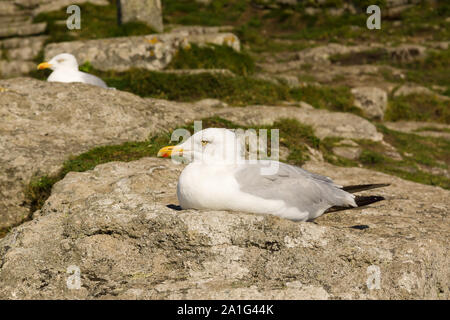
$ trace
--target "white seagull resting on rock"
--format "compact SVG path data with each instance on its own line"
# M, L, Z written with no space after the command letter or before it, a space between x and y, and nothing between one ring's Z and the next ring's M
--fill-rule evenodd
M298 167L271 160L259 160L254 163L244 159L244 147L234 132L228 129L216 128L210 128L197 132L182 144L162 148L158 153L159 157L181 156L191 161L184 169L179 178L177 189L178 200L182 209L202 209L240 211L261 214L270 214L297 221L310 221L320 216L325 212L346 209L370 204L385 199L379 196L356 196L350 193L384 186L388 184L375 184L344 187L335 184L330 178L306 171ZM271 165L275 170L269 173Z
M79 67L76 58L71 54L66 53L62 53L57 55L47 62L40 63L37 67L38 70L49 68L53 71L48 78L47 81L52 82L66 82L64 83L78 82L85 83L105 88L109 88L104 81L97 77L84 72L79 71Z

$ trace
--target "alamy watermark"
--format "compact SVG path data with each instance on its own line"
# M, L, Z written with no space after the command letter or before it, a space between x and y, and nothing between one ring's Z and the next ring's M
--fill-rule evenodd
M206 144L204 146L198 143L202 139L198 134L196 139L189 139L203 130L202 121L194 121L194 132L193 134L187 129L180 128L173 131L171 137L171 141L179 143L176 147L183 146L185 151L181 157L177 154L172 152L171 159L176 163L183 162L184 159L200 161L205 163L238 164L255 164L257 163L261 165L261 175L272 175L278 173L279 163L279 146L280 140L279 133L279 129L247 129L245 130L240 128L234 129L223 130L217 138L220 142L220 147L216 145L213 155L208 152Z
M379 290L381 287L381 272L380 267L375 265L372 265L367 268L367 273L368 277L366 281L367 288L370 290Z
M368 5L366 12L367 14L371 14L367 19L366 24L367 28L371 30L376 29L381 29L381 10L379 6L377 5L370 5L369 7Z
M79 267L75 265L71 265L67 268L66 272L71 275L68 277L66 282L67 288L72 290L75 289L77 290L81 288L81 272Z
M75 29L80 30L81 28L81 10L79 6L75 5L69 5L71 6L67 7L66 13L71 15L67 18L66 23L66 25L69 30L73 30Z

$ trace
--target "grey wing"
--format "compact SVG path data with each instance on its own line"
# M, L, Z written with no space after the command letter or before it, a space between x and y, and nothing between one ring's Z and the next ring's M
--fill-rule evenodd
M101 79L93 75L86 73L83 72L82 75L83 82L86 83L97 86L105 88L109 88L108 87L105 82Z
M336 206L356 206L353 195L344 191L329 178L321 175L315 174L300 168L286 164L279 163L279 168L277 173L272 175L261 175L262 164L245 164L235 173L235 177L239 185L241 191L267 199L282 200L290 207L296 207L301 211L310 213L310 218L316 217L329 207Z

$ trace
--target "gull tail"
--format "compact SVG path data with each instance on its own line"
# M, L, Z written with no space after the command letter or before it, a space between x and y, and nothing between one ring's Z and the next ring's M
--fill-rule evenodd
M341 189L343 190L352 193L362 191L369 190L377 188L389 186L391 184L366 184L364 185L357 185L345 186Z
M328 213L332 212L345 210L363 207L373 203L385 200L385 198L381 196L356 196L354 200L357 205L357 207L353 207L349 206L348 207L340 206L334 206L326 210L325 213Z

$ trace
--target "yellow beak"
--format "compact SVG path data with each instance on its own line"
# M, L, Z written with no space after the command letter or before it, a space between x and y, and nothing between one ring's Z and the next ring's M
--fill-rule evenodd
M183 149L176 146L167 146L162 148L158 151L158 152L157 156L165 158L170 157L173 155L182 156L183 154Z
M44 63L40 63L37 67L38 70L47 69L45 68L50 68L51 66L52 65L47 62L42 62Z

